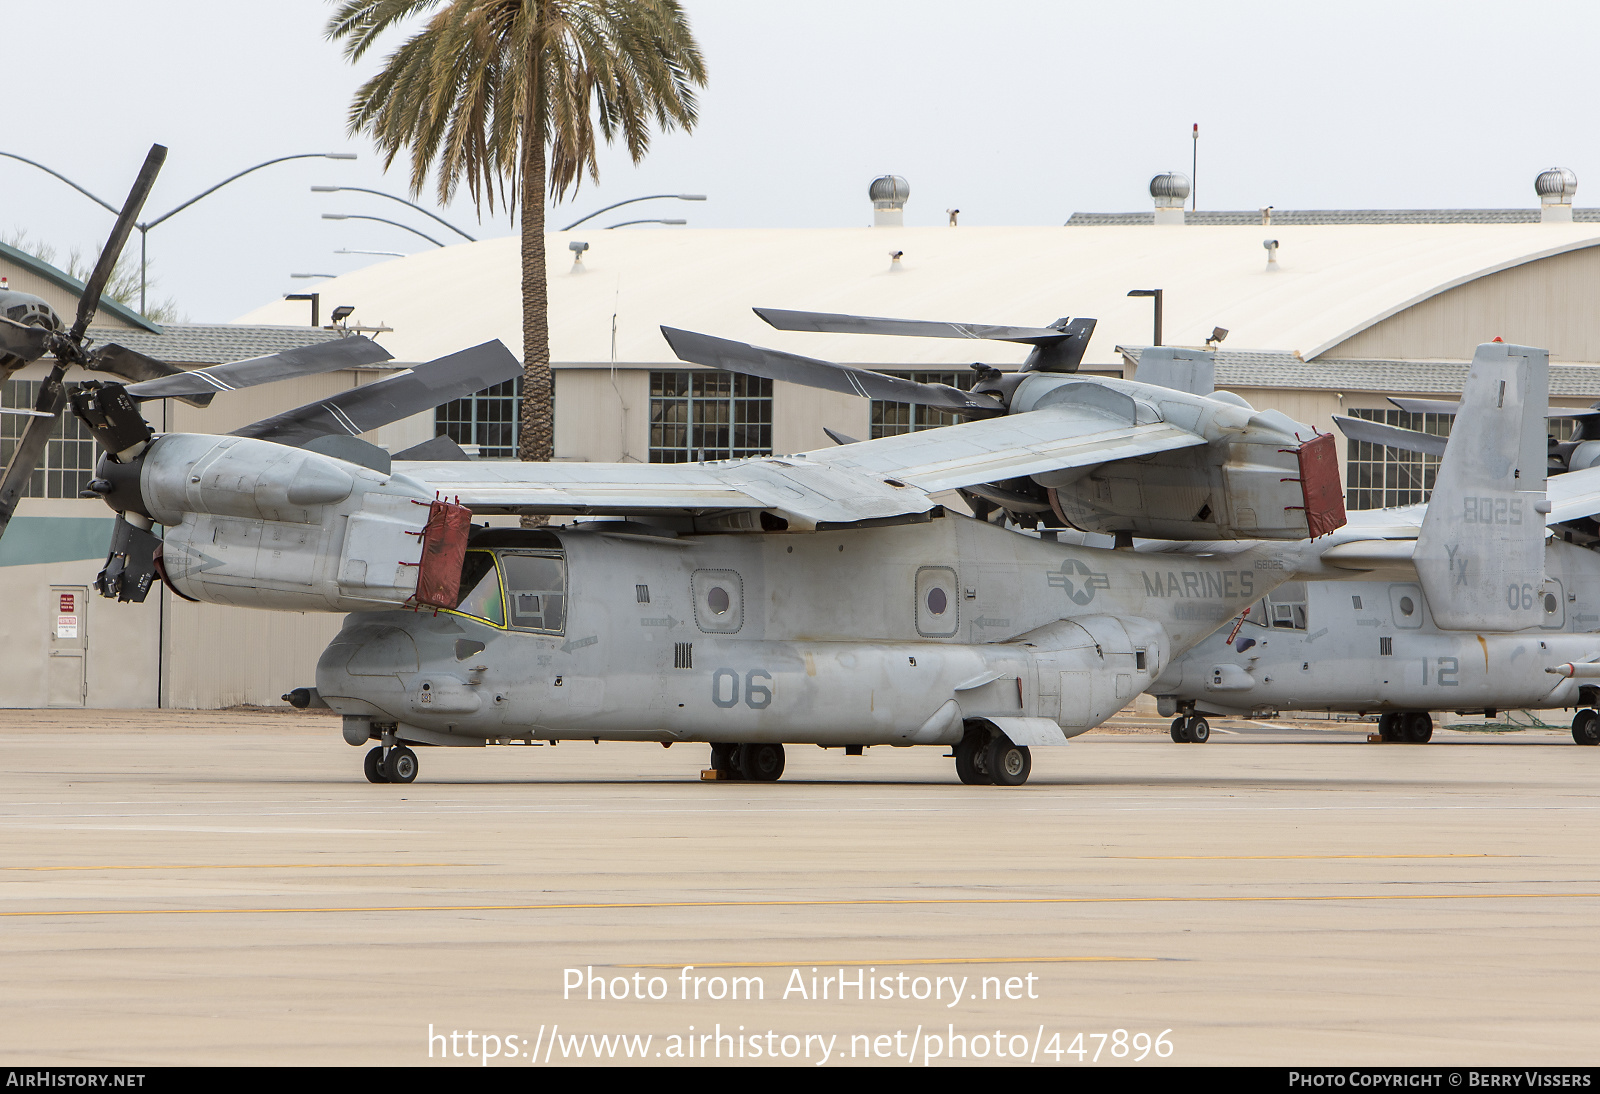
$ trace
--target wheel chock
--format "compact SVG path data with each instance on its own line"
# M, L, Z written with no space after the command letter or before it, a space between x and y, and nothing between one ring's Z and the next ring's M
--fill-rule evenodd
M725 778L724 773L716 769L703 769L700 774L701 781L717 781Z

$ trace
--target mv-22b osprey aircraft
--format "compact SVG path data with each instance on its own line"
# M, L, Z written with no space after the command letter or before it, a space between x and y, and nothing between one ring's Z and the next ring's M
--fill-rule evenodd
M97 380L77 385L70 404L106 450L90 488L120 514L100 591L116 599L140 601L157 579L188 599L273 610L351 613L296 702L338 710L351 745L378 741L365 760L372 782L411 782L418 770L413 745L474 745L578 739L710 743L714 770L725 777L772 781L782 774L785 746L950 745L963 782L1019 785L1029 777L1032 747L1061 744L1107 718L1161 675L1171 660L1286 579L1329 573L1318 557L1345 522L1331 437L1225 394L1196 394L1195 366L1175 350L1140 383L1076 373L1094 322L1061 320L1047 328L983 327L799 313L765 313L774 326L1008 340L1034 347L1018 375L984 371L974 392L957 392L667 328L662 333L684 361L949 408L974 421L802 454L691 465L535 465L438 459L439 442L392 459L358 434L516 375L519 365L494 342L223 435L154 434L136 406L142 399L191 396L338 364L274 357L124 384ZM1162 554L1069 546L1037 527L1070 523L1130 542L1134 535L1221 541ZM7 351L26 361L55 351L59 369L98 360L82 344L87 312L65 340L5 330ZM472 513L524 513L614 518L549 530L476 528ZM960 489L990 521L949 514L931 494ZM142 199L137 186L106 252L113 260ZM16 495L0 493L0 521L9 516Z
M1381 739L1425 744L1432 736L1432 710L1494 714L1503 709L1579 708L1571 723L1578 744L1600 744L1600 561L1594 517L1600 506L1600 444L1594 437L1600 412L1556 412L1580 418L1578 437L1546 446L1547 353L1490 343L1477 351L1462 404L1396 399L1404 410L1458 415L1450 440L1355 419L1338 423L1354 438L1443 456L1431 504L1352 514L1349 527L1389 539L1393 558L1360 580L1297 582L1281 586L1234 625L1220 630L1171 664L1151 689L1173 721L1174 741L1205 741L1205 713L1249 716L1292 709L1378 713ZM1476 567L1489 551L1524 560L1526 579L1490 585ZM1454 550L1442 561L1412 544L1431 525L1442 531ZM1503 360L1529 379L1525 387L1513 381L1502 400ZM1483 486L1516 489L1491 501ZM1461 604L1466 589L1492 603ZM1338 549L1324 559L1339 564Z

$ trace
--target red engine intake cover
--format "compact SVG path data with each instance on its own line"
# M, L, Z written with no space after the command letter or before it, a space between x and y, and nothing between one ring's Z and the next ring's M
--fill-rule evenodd
M1347 521L1334 437L1330 432L1302 444L1297 452L1306 518L1310 536L1316 538L1334 531L1343 526Z
M468 537L471 526L471 512L467 507L441 500L435 500L430 504L428 520L422 536L422 552L415 600L421 606L436 608L455 608L460 596L459 587Z

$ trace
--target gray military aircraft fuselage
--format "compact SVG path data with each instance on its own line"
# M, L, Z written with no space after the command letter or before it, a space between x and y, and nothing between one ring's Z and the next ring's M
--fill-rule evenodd
M832 532L667 538L593 524L551 531L480 530L467 551L461 602L454 611L354 613L318 663L316 686L319 700L346 716L346 740L476 745L486 741L598 739L725 744L713 761L737 777L776 778L785 743L854 749L874 745L957 745L958 768L1018 783L1027 777L1027 746L1058 744L1103 722L1153 682L1172 658L1293 573L1300 546L1241 544L1204 556L1145 555L1074 547L962 517L943 516L924 523ZM1022 748L1007 773L1003 756L980 755L993 739Z
M1547 674L1553 664L1587 662L1600 648L1600 558L1591 550L1555 540L1546 546L1546 584L1528 591L1541 625L1512 633L1451 630L1436 625L1421 585L1414 580L1293 582L1279 587L1253 607L1240 626L1223 628L1175 660L1151 688L1169 715L1191 702L1200 713L1245 716L1300 710L1382 714L1381 728L1386 738L1425 741L1432 734L1427 712L1570 708L1595 703L1595 681Z

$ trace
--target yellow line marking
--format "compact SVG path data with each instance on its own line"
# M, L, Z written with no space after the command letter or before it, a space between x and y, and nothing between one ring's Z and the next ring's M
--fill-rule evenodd
M1087 905L1091 904L1329 902L1437 900L1600 898L1600 891L1544 893L1423 893L1274 896L1185 897L1163 896L1139 897L985 898L884 898L849 900L821 900L610 902L552 904L365 906L222 908L151 908L0 912L0 918L117 915L218 915L243 914L542 911L640 910L711 908L893 906Z
M54 866L10 866L0 867L0 871L46 872L65 871L147 870L251 869L315 869L319 868L338 869L412 867L416 866L437 867L460 865L452 863L396 862L392 863L282 863L260 864L196 864L138 865Z
M859 965L878 966L963 965L1029 964L1079 962L1153 962L1161 959L1152 957L1097 956L1052 956L1028 958L971 958L814 961L722 962L692 964L696 969L727 968L749 968ZM617 964L603 967L649 969L678 969L686 966L682 963L664 964Z
M1442 854L1344 854L1322 855L1203 855L1143 856L1104 856L1108 858L1128 860L1329 860L1354 859L1436 859L1459 858L1519 858L1528 856L1481 853L1446 853Z

